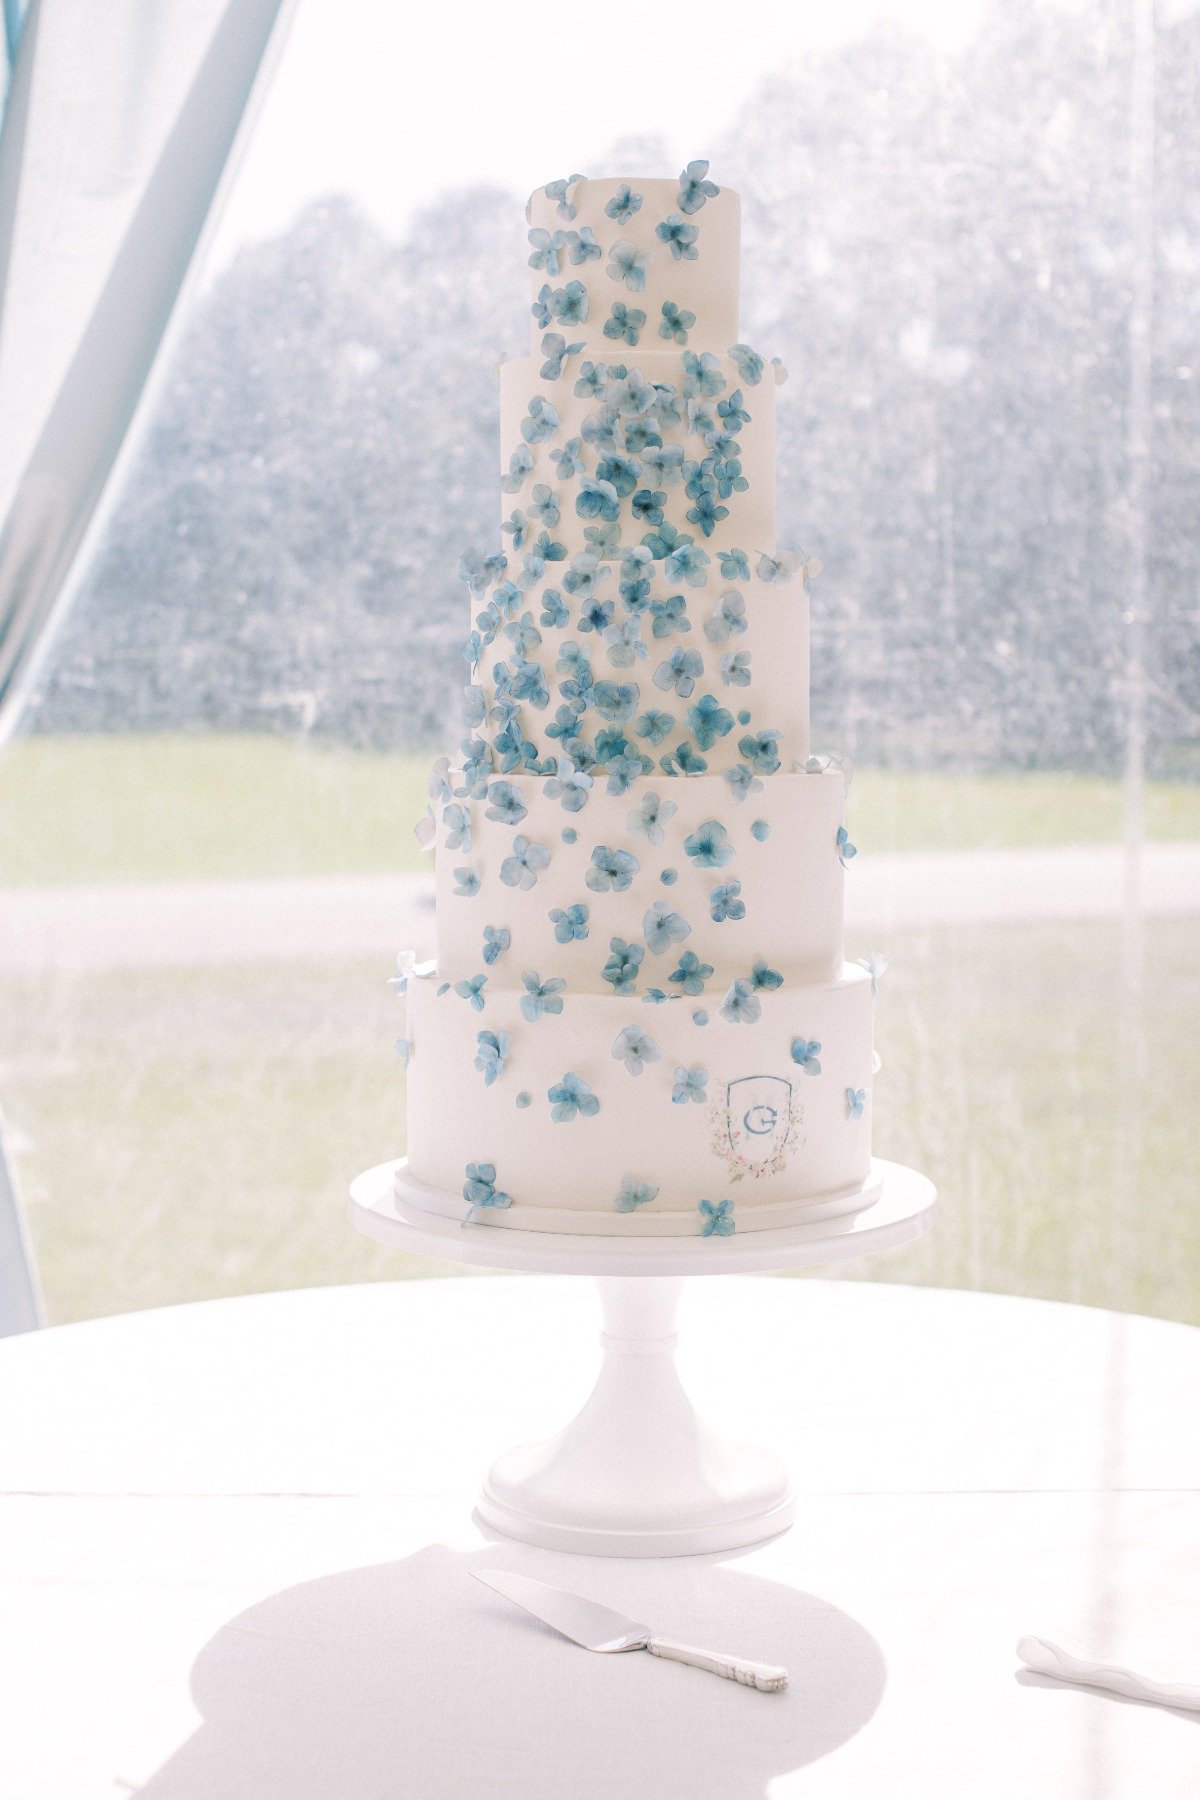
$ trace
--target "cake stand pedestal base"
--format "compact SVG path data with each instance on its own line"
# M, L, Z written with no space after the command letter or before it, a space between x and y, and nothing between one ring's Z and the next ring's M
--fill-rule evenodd
M463 1229L453 1220L415 1207L405 1193L422 1197L402 1162L382 1165L359 1177L351 1188L350 1217L358 1229L379 1241L438 1259L510 1270L588 1275L596 1279L603 1313L602 1366L592 1394L573 1422L551 1439L512 1449L498 1459L485 1480L476 1510L481 1521L501 1534L551 1550L624 1557L701 1554L744 1548L775 1536L791 1523L795 1503L786 1470L769 1451L728 1442L700 1420L680 1381L675 1361L677 1307L686 1276L760 1272L827 1263L896 1247L923 1234L931 1220L936 1193L926 1178L899 1165L875 1162L871 1174L884 1177L878 1200L857 1213L786 1229L745 1232L726 1239L590 1237L512 1230L481 1222Z
M595 1388L579 1415L555 1438L511 1450L497 1461L485 1481L476 1511L483 1522L503 1534L549 1549L615 1556L693 1554L745 1547L777 1534L791 1523L794 1503L786 1470L768 1451L727 1442L699 1419L680 1381L676 1365L676 1316L683 1278L599 1278L604 1324L601 1341L604 1359Z

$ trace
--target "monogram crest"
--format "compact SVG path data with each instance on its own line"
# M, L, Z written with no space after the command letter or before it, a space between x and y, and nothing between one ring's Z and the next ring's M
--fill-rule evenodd
M721 1095L710 1107L711 1146L715 1154L723 1160L733 1180L762 1177L782 1171L800 1140L801 1108L794 1084L782 1077L761 1075L738 1078L724 1085Z

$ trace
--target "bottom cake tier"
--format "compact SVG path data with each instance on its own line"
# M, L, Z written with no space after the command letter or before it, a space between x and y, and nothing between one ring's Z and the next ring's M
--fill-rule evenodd
M870 976L847 964L827 982L703 996L651 1005L616 995L572 994L560 999L561 1012L518 991L490 990L482 1012L431 972L408 982L408 1179L419 1184L429 1210L503 1228L613 1235L713 1235L786 1226L870 1203L873 1012Z

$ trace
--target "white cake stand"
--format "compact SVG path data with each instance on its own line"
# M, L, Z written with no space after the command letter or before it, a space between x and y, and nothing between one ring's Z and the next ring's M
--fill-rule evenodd
M796 1502L786 1470L769 1451L728 1442L702 1423L683 1389L676 1367L676 1314L684 1279L694 1275L767 1272L823 1264L896 1248L922 1235L931 1222L936 1190L924 1176L899 1165L876 1160L871 1175L884 1177L879 1199L861 1212L786 1229L742 1233L726 1238L629 1239L519 1231L476 1222L466 1227L405 1202L405 1161L371 1168L351 1185L349 1212L354 1226L379 1242L439 1260L512 1271L587 1275L597 1279L603 1313L603 1363L593 1392L576 1419L552 1439L512 1449L499 1458L484 1482L476 1511L484 1523L502 1534L551 1550L624 1557L701 1554L746 1547L777 1535L791 1523Z

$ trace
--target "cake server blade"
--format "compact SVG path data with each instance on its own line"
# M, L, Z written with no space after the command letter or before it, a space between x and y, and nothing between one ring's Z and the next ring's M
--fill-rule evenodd
M649 1628L608 1607L529 1577L495 1570L471 1571L477 1579L580 1646L596 1652L610 1652L645 1648L650 1636Z

